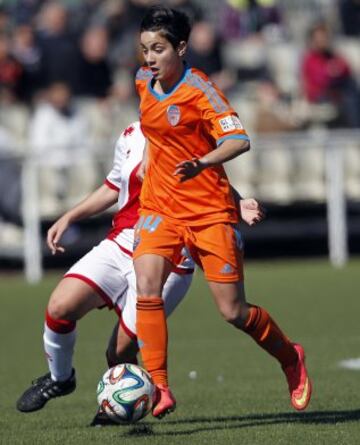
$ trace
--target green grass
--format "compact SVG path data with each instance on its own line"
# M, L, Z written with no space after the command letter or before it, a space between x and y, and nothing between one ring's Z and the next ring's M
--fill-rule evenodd
M159 422L149 417L135 426L116 427L95 429L87 427L96 409L95 389L98 380L106 368L104 357L105 346L115 320L114 314L106 310L93 312L79 323L79 333L75 361L78 377L78 389L73 395L50 402L43 411L30 414L19 414L15 408L15 401L32 379L46 372L46 364L42 349L43 316L48 296L60 275L48 275L39 286L28 286L19 275L0 275L1 310L0 315L0 342L1 348L0 371L1 385L0 408L0 444L128 444L217 444L270 445L321 444L360 444L360 413L359 390L360 372L344 370L336 366L339 360L360 356L360 260L352 261L344 270L334 270L324 261L309 260L281 262L274 261L249 263L246 269L246 278L248 299L267 308L291 338L302 343L306 347L309 371L314 382L313 400L306 413L296 413L290 407L285 380L276 362L256 346L251 339L223 322L217 313L206 285L199 273L186 299L170 321L170 351L169 360L171 382L178 401L178 411ZM197 371L197 379L189 379L189 371Z

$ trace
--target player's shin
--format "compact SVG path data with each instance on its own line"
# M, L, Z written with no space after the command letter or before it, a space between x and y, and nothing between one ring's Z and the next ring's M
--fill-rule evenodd
M51 378L56 381L65 381L72 375L72 363L74 347L76 339L76 323L71 321L53 319L47 311L43 337L45 353L47 358L49 370L51 374Z
M168 385L167 370L167 343L168 341L167 326L163 302L162 298L156 296L152 297L138 297L137 308L137 329L138 343L142 359L144 366L151 375L155 384Z
M297 353L293 345L287 337L277 325L265 309L254 305L250 305L249 310L249 314L244 327L243 330L255 340L257 344L278 360L283 367L294 364L298 359Z

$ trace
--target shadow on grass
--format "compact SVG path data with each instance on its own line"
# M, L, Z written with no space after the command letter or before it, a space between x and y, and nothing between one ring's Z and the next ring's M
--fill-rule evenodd
M256 427L280 424L307 424L311 425L322 424L328 425L343 423L360 421L360 409L356 410L338 411L317 411L302 413L288 413L252 414L241 416L213 417L202 417L174 420L161 421L161 427L171 427L172 431L153 431L154 424L144 422L134 426L130 430L120 435L125 436L151 436L149 435L164 436L191 435L197 433L207 431L216 431L236 429ZM188 429L177 430L176 426L188 426Z

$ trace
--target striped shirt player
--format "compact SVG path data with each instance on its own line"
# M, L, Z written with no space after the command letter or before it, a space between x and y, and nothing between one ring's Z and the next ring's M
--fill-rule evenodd
M29 412L39 410L52 398L66 395L74 391L76 387L75 371L72 366L73 353L76 339L76 322L92 309L106 306L115 310L119 317L108 347L107 356L109 366L122 362L136 362L136 282L133 263L134 226L138 220L140 181L135 175L142 158L145 142L139 123L135 122L122 133L116 144L113 167L102 186L57 220L48 231L48 245L53 253L64 250L58 243L62 235L71 223L81 218L87 217L104 210L117 202L118 210L114 216L112 226L106 238L70 268L53 292L48 303L44 331L44 347L50 372L39 378L26 390L17 402L17 409L22 412ZM192 259L185 252L180 262L171 272L164 288L163 297L167 316L171 313L184 297L191 283L194 266ZM97 413L92 424L98 424L102 420L101 413Z

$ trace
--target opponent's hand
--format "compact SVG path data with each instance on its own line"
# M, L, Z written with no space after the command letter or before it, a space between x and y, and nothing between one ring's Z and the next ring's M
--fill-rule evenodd
M197 158L193 158L190 160L186 160L181 162L176 165L176 169L173 174L174 176L179 175L180 177L180 182L183 182L195 177L200 173L206 168L206 164L201 161L201 160Z
M250 226L252 226L262 221L266 216L264 208L258 203L258 201L252 198L247 199L241 199L239 202L241 219L245 222Z
M66 218L62 217L54 223L50 228L47 233L47 244L53 255L54 255L58 252L65 253L65 248L59 245L58 244L63 234L69 226L69 222Z

